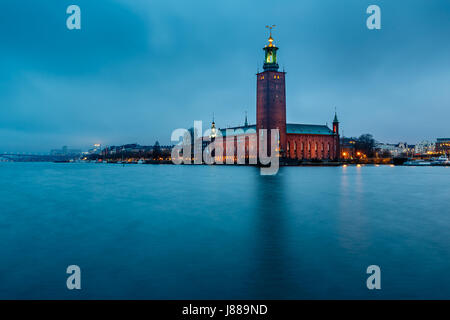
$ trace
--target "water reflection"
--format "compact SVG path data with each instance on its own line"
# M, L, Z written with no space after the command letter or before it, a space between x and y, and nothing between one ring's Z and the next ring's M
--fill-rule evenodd
M365 240L366 236L365 223L366 219L365 199L364 197L365 193L363 179L363 171L369 169L364 167L358 166L360 167L350 167L342 168L343 171L341 176L339 192L340 192L339 200L338 219L339 232L338 239L341 246L350 251L359 251L365 249Z
M254 227L251 232L254 232L253 270L250 276L254 281L252 281L252 294L258 298L280 298L280 292L284 292L287 295L291 290L292 281L288 281L290 277L289 272L291 258L289 254L289 247L288 243L289 235L289 229L287 225L289 210L287 206L286 191L285 185L286 181L282 169L278 174L273 176L267 176L255 175L255 183L256 193L254 212Z

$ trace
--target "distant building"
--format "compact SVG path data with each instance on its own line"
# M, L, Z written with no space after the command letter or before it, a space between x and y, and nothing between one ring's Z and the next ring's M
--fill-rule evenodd
M437 153L450 155L450 138L438 138L435 145L435 150Z
M64 146L60 149L53 149L50 151L50 155L55 156L80 156L82 153L82 151L78 149L70 149L66 146Z
M423 155L429 153L434 153L435 151L436 144L432 142L425 140L415 145L414 152L415 154L419 154Z
M105 147L102 152L105 156L112 155L125 154L131 156L137 156L155 152L162 153L166 154L170 152L173 147L174 146L166 145L161 146L158 141L152 146L142 146L138 144L129 144L118 146L111 146Z
M414 145L409 145L405 142L400 142L396 144L378 143L374 146L378 151L379 152L388 152L390 153L392 157L397 157L402 155L406 156L413 153L414 151Z
M94 144L92 148L88 150L88 154L101 154L102 150L102 148L101 144Z
M341 149L341 157L344 159L354 159L356 156L356 147L357 139L355 138L348 138L344 137L342 138L341 139L341 145L340 143Z

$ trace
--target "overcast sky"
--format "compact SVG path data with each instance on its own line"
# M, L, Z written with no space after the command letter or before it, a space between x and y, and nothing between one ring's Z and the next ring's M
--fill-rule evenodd
M263 48L267 39L266 24L277 24L274 35L276 45L280 48L278 62L287 72L287 118L290 123L330 124L336 106L343 133L349 137L371 132L378 141L411 143L450 136L450 0L391 0L387 1L343 0L296 0L292 1L240 0L94 0L1 0L0 10L0 151L30 151L41 152L64 145L75 148L86 148L94 143L113 145L128 143L153 144L157 139L163 144L169 143L172 129L192 127L194 120L203 120L208 127L214 112L218 127L243 124L246 110L251 123L255 123L256 101L256 73L263 63ZM366 8L371 4L380 5L382 15L382 30L368 30L366 26ZM66 26L66 7L74 3L81 7L82 30L68 30Z

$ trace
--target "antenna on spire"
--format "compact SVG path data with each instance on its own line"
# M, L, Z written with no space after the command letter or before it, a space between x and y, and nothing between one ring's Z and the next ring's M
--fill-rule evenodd
M266 29L267 28L270 30L269 39L268 38L269 43L269 47L273 47L274 46L273 43L274 39L272 37L272 29L276 27L276 25L266 25Z
M266 25L266 29L267 27L270 31L270 35L268 36L272 37L272 29L276 27L276 25Z

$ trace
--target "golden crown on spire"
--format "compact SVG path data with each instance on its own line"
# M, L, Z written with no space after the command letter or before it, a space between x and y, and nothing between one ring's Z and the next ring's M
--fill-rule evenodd
M276 25L266 25L266 29L267 27L270 31L269 37L268 42L269 40L269 45L267 46L272 47L275 45L273 43L274 39L272 37L272 29L276 27Z

